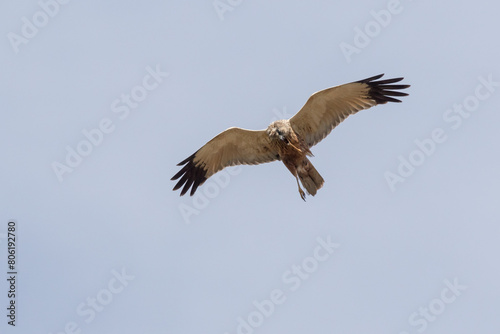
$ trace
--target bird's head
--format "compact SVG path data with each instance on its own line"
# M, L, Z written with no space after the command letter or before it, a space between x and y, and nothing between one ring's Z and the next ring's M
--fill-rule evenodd
M291 132L291 128L287 120L279 120L270 124L268 128L267 129L267 133L271 140L280 140L285 142L288 143L288 139L290 136Z

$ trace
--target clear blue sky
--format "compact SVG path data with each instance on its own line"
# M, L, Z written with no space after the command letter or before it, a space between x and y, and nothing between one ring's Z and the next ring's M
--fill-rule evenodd
M497 333L500 329L500 297L498 259L500 251L499 169L500 48L497 43L499 5L489 1L335 1L228 1L160 2L35 0L3 3L1 13L0 89L2 93L0 185L0 333L247 333ZM195 197L179 197L170 178L179 170L176 165L228 126L262 130L273 120L292 116L314 91L380 74L390 77L404 76L410 95L402 103L379 106L350 117L314 148L312 162L326 181L325 186L305 203L300 199L293 177L281 162L227 169L205 183ZM16 220L16 329L8 325L7 222Z

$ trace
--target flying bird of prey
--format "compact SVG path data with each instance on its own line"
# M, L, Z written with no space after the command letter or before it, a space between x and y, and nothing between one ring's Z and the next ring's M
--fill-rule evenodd
M174 191L182 187L181 196L190 190L191 196L196 192L197 188L213 175L226 167L243 164L248 165L253 165L281 160L296 179L301 198L305 201L305 193L300 186L299 179L309 195L314 196L323 185L324 180L307 157L312 155L310 148L322 140L340 123L349 116L361 110L389 102L402 102L396 98L409 95L398 90L410 87L409 85L393 84L399 82L404 78L379 80L383 74L366 79L330 88L314 93L307 101L297 114L288 120L279 120L270 124L267 129L258 131L232 127L220 133L193 154L178 164L182 169L170 180L180 179L173 189Z

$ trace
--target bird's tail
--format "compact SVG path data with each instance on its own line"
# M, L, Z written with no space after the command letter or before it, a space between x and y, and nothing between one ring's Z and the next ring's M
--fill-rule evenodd
M324 180L309 160L305 158L302 163L297 169L297 174L300 179L302 184L310 195L314 196L317 192L324 184Z

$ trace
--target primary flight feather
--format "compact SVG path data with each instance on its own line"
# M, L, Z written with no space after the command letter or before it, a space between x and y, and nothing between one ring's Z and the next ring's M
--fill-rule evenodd
M288 120L281 120L271 123L266 130L249 130L233 127L223 131L190 156L177 165L183 168L172 177L172 181L179 179L173 190L181 189L181 196L190 191L191 196L196 192L197 188L201 185L211 176L226 167L241 164L252 165L281 160L290 171L296 179L301 198L305 200L305 194L299 183L299 179L309 194L314 196L323 185L324 181L307 157L312 155L310 148L322 140L340 123L349 116L361 110L389 102L401 102L398 98L409 94L399 91L411 86L398 84L403 78L379 80L383 74L366 79L330 88L314 93L296 115Z

